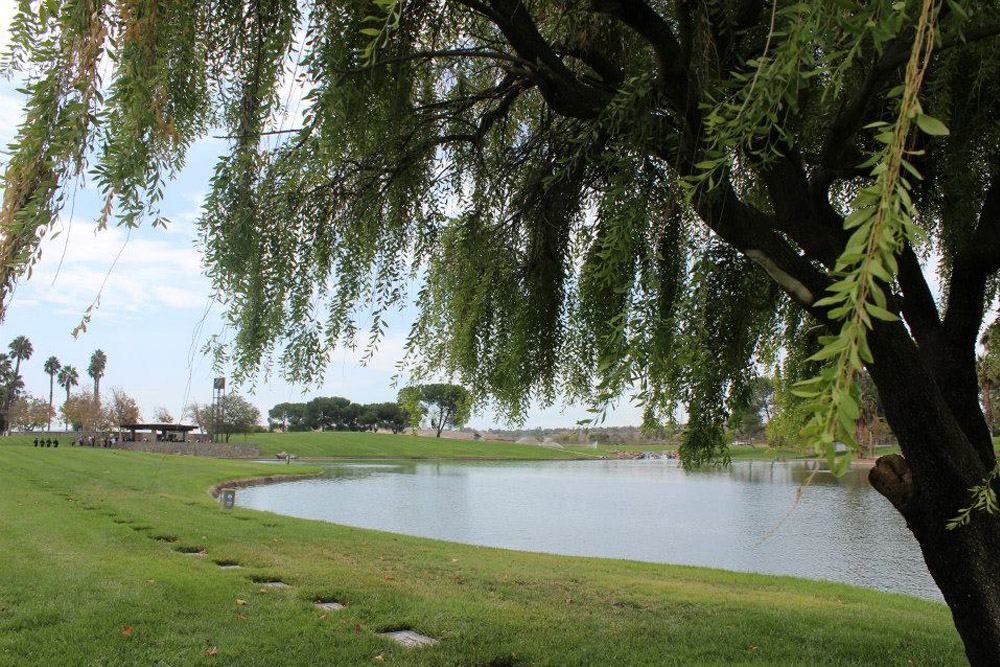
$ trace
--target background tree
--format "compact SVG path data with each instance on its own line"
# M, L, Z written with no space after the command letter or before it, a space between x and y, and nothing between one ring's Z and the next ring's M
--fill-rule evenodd
M153 417L155 423L164 423L169 424L174 422L174 417L165 407L159 406L154 408Z
M304 429L305 403L297 403L283 402L276 405L268 411L268 420L272 429L284 432Z
M869 456L874 457L876 450L876 439L888 434L889 430L885 425L884 413L877 388L867 371L858 372L857 380L860 399L859 404L859 414L856 424L857 434L855 440L863 446L867 444Z
M88 368L88 374L94 381L94 395L96 400L100 401L100 381L105 373L107 362L106 354L102 350L98 349L91 356Z
M96 432L107 430L113 425L110 420L107 411L103 410L101 404L94 395L92 391L82 390L71 395L61 409L61 413L65 423L72 425L73 431Z
M383 429L388 430L395 434L402 432L406 428L410 421L409 413L397 402L384 402L365 406L365 413L370 416L365 420L377 429Z
M11 428L29 431L44 428L51 423L52 413L51 403L47 403L44 399L26 395L16 399L12 405L10 413L10 420Z
M436 437L440 437L443 430L449 427L463 427L471 415L472 399L468 391L459 385L449 384L424 384L405 388L400 392L399 402L411 415L419 415L418 422L425 417L430 420L431 428L436 431Z
M220 436L228 443L232 434L248 434L257 430L261 417L259 409L244 398L235 393L231 393L222 398L218 406L207 404L192 403L188 408L187 413L199 426L203 432L216 436Z
M136 400L128 395L120 388L114 387L111 391L111 395L110 400L107 406L107 413L109 421L120 431L123 424L131 424L138 423L141 419L139 406Z
M349 399L342 397L315 397L305 405L305 422L310 429L327 430L343 430L350 420L355 411L352 407L352 403Z
M16 400L23 388L23 382L20 376L14 372L14 368L10 361L10 357L6 354L0 354L0 394L3 398L4 403L0 403L0 433L5 433L9 432L9 427L8 410L5 405L8 396L13 396Z
M57 377L59 385L65 389L66 393L66 402L69 403L71 388L79 384L79 374L73 365L62 366ZM68 429L70 422L64 419L64 423ZM65 411L61 411L64 416Z
M61 363L56 356L50 356L45 362L43 367L45 372L50 378L50 385L49 408L50 415L54 415L55 411L53 406L54 396L54 389L56 377L62 367ZM48 425L48 429L51 430L51 420Z
M104 219L130 226L155 213L164 179L183 163L185 149L220 124L232 148L217 166L199 225L209 273L236 330L226 350L241 379L254 375L278 347L291 380L318 379L334 345L356 340L358 318L371 316L373 346L385 328L382 316L414 293L406 281L419 275L418 316L407 344L416 383L439 372L455 378L514 420L563 393L601 408L620 394L634 393L652 424L684 402L689 418L679 450L686 464L725 457L728 413L758 363L818 326L823 373L804 377L809 440L836 468L835 441L852 442L859 398L853 376L868 368L903 454L879 459L870 481L902 513L950 607L972 663L1000 664L1000 513L975 512L975 520L944 529L957 512L998 489L1000 470L979 401L975 344L1000 271L1000 82L1000 1L878 0L864 3L778 2L655 0L467 0L316 3L284 0L233 12L227 3L168 3L153 17L124 3L104 3L84 12L76 2L18 3L8 67L25 75L26 111L7 164L0 244L0 302L37 259L39 244L86 165L108 202ZM302 126L284 134L281 91L291 73L310 83ZM930 243L941 255L939 275L925 274L919 259Z
M980 338L980 343L984 350L983 355L977 357L977 371L981 388L981 394L986 420L992 434L995 433L995 429L993 409L993 395L995 388L1000 381L1000 343L1000 320L995 320L983 333Z
M23 335L19 335L13 339L9 345L10 357L14 359L13 377L13 381L7 385L4 397L3 409L5 414L9 412L12 404L17 398L17 389L16 385L23 384L20 373L20 366L22 361L30 359L33 353L33 347L29 339ZM9 432L9 423L7 428L4 432Z
M756 377L747 385L745 398L734 403L729 420L730 427L737 438L747 439L752 446L753 439L765 437L766 424L770 421L774 403L775 387L770 377Z
M21 362L30 359L33 353L33 346L29 339L22 335L14 338L9 345L10 355L14 360L14 371L15 375L20 375L20 368Z

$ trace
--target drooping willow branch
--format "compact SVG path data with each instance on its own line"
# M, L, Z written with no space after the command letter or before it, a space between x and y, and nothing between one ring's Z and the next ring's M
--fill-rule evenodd
M920 130L930 135L945 135L949 130L939 121L923 114L918 97L934 46L934 26L938 9L934 0L924 0L903 83L889 94L900 97L896 121L892 124L881 122L868 126L879 131L875 138L886 146L868 161L875 184L860 191L852 204L853 212L845 219L845 228L853 232L834 269L838 280L829 287L829 295L815 303L815 307L830 307L829 318L843 323L838 333L823 340L823 347L812 359L830 364L816 376L799 384L795 393L810 400L808 407L813 416L803 432L810 444L822 450L833 472L842 472L850 462L850 456L837 457L835 443L842 442L857 449L852 432L859 415L859 397L854 381L855 373L873 360L867 341L867 332L877 321L890 322L900 319L890 310L883 286L890 286L899 270L897 256L908 243L917 244L922 233L915 223L917 212L910 195L911 187L909 177L920 179L920 175L907 158L911 127L915 123Z

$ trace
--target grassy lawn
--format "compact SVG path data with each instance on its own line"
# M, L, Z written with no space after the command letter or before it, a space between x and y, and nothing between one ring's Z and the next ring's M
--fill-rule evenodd
M206 491L216 481L284 471L274 465L90 449L1 447L0 452L0 665L192 665L273 666L390 664L475 666L558 665L728 665L732 664L917 665L963 664L962 650L945 606L914 598L797 579L623 561L550 556L468 546L345 527L241 509L222 511ZM408 627L440 639L439 646L405 650L378 636L378 632ZM322 612L311 603L322 598L349 604L343 611ZM280 578L289 588L264 588L257 581ZM220 569L218 563L240 563L243 569ZM205 551L204 555L184 555L181 550Z
M569 451L526 444L441 438L432 438L400 434L357 432L308 432L304 433L268 433L232 436L231 443L249 442L258 445L261 455L269 457L284 451L302 457L370 458L389 457L427 459L433 458L486 459L522 459L539 460L595 457L601 453L590 450ZM35 436L29 435L0 436L0 445L31 446ZM69 447L73 434L59 437L61 447Z
M563 459L594 455L524 444L459 439L433 438L402 434L355 432L258 433L247 436L246 440L258 445L262 454L271 455L284 451L300 456L327 457L394 457L417 458L522 459ZM239 441L242 436L234 436L234 441Z

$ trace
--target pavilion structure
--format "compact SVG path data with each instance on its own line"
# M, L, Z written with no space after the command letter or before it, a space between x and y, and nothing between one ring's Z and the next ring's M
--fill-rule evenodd
M122 430L127 431L131 442L187 442L192 440L191 432L197 429L197 426L173 423L134 423L121 425Z

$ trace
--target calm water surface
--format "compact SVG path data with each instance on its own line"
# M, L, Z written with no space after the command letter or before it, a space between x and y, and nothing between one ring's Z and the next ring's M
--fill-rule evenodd
M812 463L739 462L728 469L688 472L667 461L587 461L565 462L468 464L442 463L343 464L328 467L328 478L241 489L237 495L237 505L343 524L466 543L534 551L696 565L832 580L940 600L941 596L924 565L916 543L890 504L867 484L867 470L853 470L839 480L825 471L817 474L794 509L796 491L812 471Z

